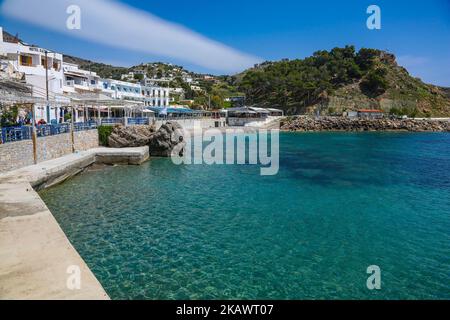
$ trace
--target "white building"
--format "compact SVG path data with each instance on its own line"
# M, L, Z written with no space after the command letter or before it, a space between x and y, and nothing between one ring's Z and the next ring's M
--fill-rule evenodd
M41 98L47 100L47 93L46 72L48 75L48 97L51 102L47 108L46 103L40 104L35 104L35 112L37 120L43 119L47 122L57 121L61 121L61 116L60 109L62 104L67 103L67 99L62 96L63 92L63 84L64 78L62 66L63 59L63 55L46 49L20 42L5 42L2 35L0 39L0 52L8 60L14 71L24 74L26 83L32 87L33 97ZM4 33L0 26L0 35Z
M143 78L145 78L146 75L146 71L144 70L136 70L131 72L130 72L127 74L122 74L121 76L121 80L124 81L130 81L137 80L137 77L135 76L140 76Z
M63 62L63 72L64 76L63 91L65 93L90 93L92 92L97 93L102 91L103 87L99 76L95 72L79 69L79 65Z
M110 79L101 79L102 87L102 92L107 95L114 99L122 100L137 101L144 101L143 96L141 90L141 85L133 83L122 81Z
M169 106L170 100L170 92L169 88L165 88L152 86L142 86L142 91L144 95L145 106L149 106L164 107Z

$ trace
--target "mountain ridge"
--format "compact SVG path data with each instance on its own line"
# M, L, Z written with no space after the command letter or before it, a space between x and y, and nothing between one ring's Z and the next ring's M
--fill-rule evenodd
M406 69L398 64L394 54L382 50L365 48L356 51L354 46L349 45L342 48L335 47L329 51L321 50L303 59L285 59L278 61L267 61L234 75L216 76L189 71L182 66L159 62L145 63L130 67L120 67L64 54L64 62L78 64L82 69L94 71L101 77L120 80L122 75L137 71L146 73L149 78L172 78L170 86L183 88L185 92L184 98L194 100L193 107L205 108L210 106L214 108L230 107L225 102L226 98L237 95L245 95L247 105L281 108L288 114L339 114L345 111L364 108L381 109L392 114L427 117L436 116L450 116L450 88L424 83L420 78L412 77ZM22 41L17 37L3 31L4 37L7 41ZM192 84L184 80L190 77L201 90L192 90ZM130 80L139 82L139 77Z

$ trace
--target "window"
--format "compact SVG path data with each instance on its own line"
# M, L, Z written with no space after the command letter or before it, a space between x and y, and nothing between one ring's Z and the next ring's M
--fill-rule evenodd
M53 64L53 69L57 71L60 71L60 62L58 61L54 61Z
M96 85L96 81L95 80L91 80L91 85Z
M20 55L20 65L25 66L32 66L32 57L30 56Z
M41 64L44 68L48 68L48 61L45 57L41 57Z

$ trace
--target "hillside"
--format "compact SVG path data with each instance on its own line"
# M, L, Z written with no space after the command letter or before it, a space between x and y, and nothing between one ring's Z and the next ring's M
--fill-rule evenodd
M325 114L340 114L346 110L369 108L382 109L389 113L423 117L436 116L450 116L450 89L426 84L419 79L411 76L406 69L398 65L393 54L380 50L363 48L357 52L353 45L343 48L335 48L329 51L319 51L304 59L289 60L285 59L277 62L265 62L236 75L216 76L192 72L180 66L158 62L141 64L130 68L113 66L64 54L64 61L77 64L83 69L95 72L103 78L121 79L124 74L127 81L139 81L144 74L151 79L170 79L171 88L183 88L184 94L175 96L175 103L184 99L193 100L192 107L204 109L210 106L215 109L232 106L225 98L246 95L246 105L281 108L288 114L318 113ZM22 41L4 30L3 34L5 41Z
M285 110L287 114L315 113L328 114L340 114L346 110L365 108L374 108L381 109L394 114L404 114L412 116L450 116L450 108L449 89L423 83L420 79L410 76L407 70L397 64L395 56L384 51L372 49L362 49L357 53L352 45L344 48L335 48L330 51L318 51L313 56L300 60L284 60L277 62L266 62L246 71L237 77L234 85L238 86L247 95L247 103L262 106L278 107Z
M68 55L64 55L64 62L71 63L79 65L81 69L88 70L95 72L102 78L108 78L120 80L122 74L128 73L128 68L124 67L118 67L102 63L95 62L72 56Z

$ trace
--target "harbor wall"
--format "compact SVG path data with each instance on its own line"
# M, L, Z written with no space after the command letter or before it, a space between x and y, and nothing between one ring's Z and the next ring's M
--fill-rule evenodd
M98 162L102 163L106 160L112 164L139 164L145 162L149 157L149 148L145 147L116 149L108 148L96 148L69 154L65 156L5 173L0 176L0 300L106 300L110 298L87 265L70 242L54 217L36 191L48 188L64 181L83 171L92 164ZM80 279L80 286L76 288L70 287L72 274L76 269ZM80 134L82 138L87 134Z
M25 167L34 164L33 148L33 144L32 140L22 140L24 141L13 142L4 144L0 144L0 172L5 172ZM60 157L72 153L72 140L70 132L62 134L37 138L36 142L37 160L38 163ZM99 145L98 132L96 129L93 130L74 132L74 151L83 151L100 146Z

